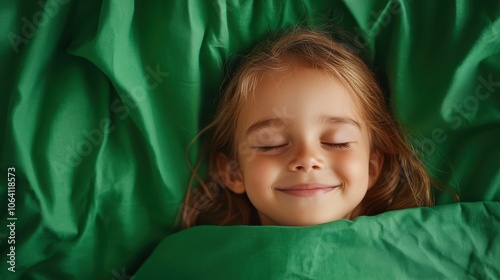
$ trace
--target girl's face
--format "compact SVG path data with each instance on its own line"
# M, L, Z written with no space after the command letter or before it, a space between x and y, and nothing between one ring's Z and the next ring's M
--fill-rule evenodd
M258 212L263 225L314 225L350 217L378 176L383 161L379 153L371 153L369 136L367 126L356 109L348 91L338 80L319 70L300 68L278 77L272 75L264 76L257 86L254 99L250 98L244 106L238 119L235 138L238 151L238 160L241 174L224 179L227 186L236 193L246 193ZM222 156L218 164L226 164L228 159Z

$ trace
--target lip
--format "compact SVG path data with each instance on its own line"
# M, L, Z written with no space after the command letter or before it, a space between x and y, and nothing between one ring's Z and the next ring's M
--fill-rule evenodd
M334 190L338 188L340 186L334 186L316 183L310 183L306 184L298 184L287 187L286 188L276 189L277 190L286 194L294 196L303 197L317 196L325 194Z

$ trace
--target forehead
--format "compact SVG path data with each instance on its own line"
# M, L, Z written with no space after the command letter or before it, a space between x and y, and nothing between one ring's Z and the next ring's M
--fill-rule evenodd
M254 123L265 119L280 118L288 118L300 122L306 122L318 118L319 115L332 115L352 118L359 122L360 116L355 109L354 102L351 95L348 90L339 79L325 71L307 68L299 68L279 73L268 73L264 74L256 85L254 93L242 107L237 122L237 137L243 137L244 132Z

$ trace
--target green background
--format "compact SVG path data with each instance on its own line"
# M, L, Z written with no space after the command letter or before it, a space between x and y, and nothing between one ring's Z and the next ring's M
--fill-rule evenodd
M126 0L82 1L62 0L32 1L0 0L0 157L0 168L4 174L0 184L0 222L7 224L7 167L16 167L16 274L8 272L5 260L0 265L0 279L126 279L133 275L163 238L177 231L173 223L188 184L190 173L185 160L185 149L200 128L213 118L220 86L228 65L268 36L297 25L346 30L360 44L359 51L379 75L389 93L394 114L408 131L415 148L433 176L458 192L462 203L427 209L413 209L303 229L267 227L247 228L203 227L168 236L141 272L181 276L183 268L212 267L215 272L224 270L224 260L230 261L237 271L245 271L245 247L256 242L250 238L257 235L264 240L260 254L267 257L255 263L262 266L279 256L277 263L295 263L276 239L278 233L289 248L295 235L305 242L300 248L310 248L319 236L337 233L345 249L362 237L368 249L385 252L389 256L410 250L391 239L380 239L378 233L370 234L375 223L394 236L404 227L406 233L423 226L429 214L436 221L422 237L434 249L414 250L412 254L436 256L454 248L454 243L443 243L442 239L463 240L472 232L486 245L479 249L465 246L459 254L476 256L478 262L486 263L493 258L499 259L499 243L492 238L499 228L500 174L499 168L500 148L500 1L244 1L196 1ZM380 275L404 275L415 270L396 269L397 265L382 266L382 258L371 258L367 267L380 267ZM7 228L0 225L0 250L3 261L8 251ZM343 266L338 275L364 275L360 267ZM155 265L158 259L179 260L168 270ZM474 258L455 267L445 265L443 271L471 267ZM453 203L450 195L437 193L438 204ZM302 274L303 279L326 276L330 270L320 270L319 274ZM211 262L209 251L219 249L223 257ZM452 233L439 231L443 223L458 229ZM362 250L346 256L346 263L362 256ZM191 163L196 161L199 147L195 145L190 154ZM404 265L426 267L424 258ZM347 225L352 229L346 236L336 231ZM498 267L494 267L484 275L499 275ZM213 239L219 235L227 238L223 243ZM188 244L199 239L197 248ZM444 219L457 211L461 214Z

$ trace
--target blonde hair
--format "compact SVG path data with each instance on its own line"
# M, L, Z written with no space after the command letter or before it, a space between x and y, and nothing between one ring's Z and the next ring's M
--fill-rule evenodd
M242 105L252 96L260 78L265 74L280 72L288 69L290 58L302 67L322 70L340 80L349 91L369 130L372 148L380 152L384 159L381 174L352 214L352 218L362 215L374 215L387 211L422 206L430 206L434 204L431 192L431 180L425 168L412 149L386 104L383 93L374 75L367 65L347 46L319 32L307 30L294 29L274 41L265 41L245 57L233 76L228 80L215 119L194 138L190 145L202 134L208 131L209 151L203 151L209 155L208 170L209 176L204 181L196 174L204 157L201 157L194 168L188 163L192 171L189 187L181 211L183 228L204 224L223 225L244 225L259 224L258 213L245 194L235 194L226 187L220 179L220 172L237 172L238 168L237 156L238 150L235 141L236 124ZM224 153L233 163L229 170L221 171L216 169L216 158L219 153ZM191 190L195 177L199 183L199 187Z

